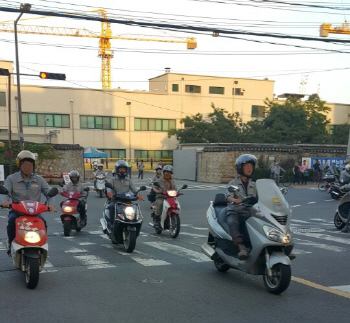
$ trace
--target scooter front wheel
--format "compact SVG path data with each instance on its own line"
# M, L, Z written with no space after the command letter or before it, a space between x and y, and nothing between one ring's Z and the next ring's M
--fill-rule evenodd
M37 285L39 280L39 258L26 258L26 270L25 274L26 284L27 288L32 289L36 288Z
M334 218L334 224L336 228L336 229L340 230L344 228L346 224L347 223L344 223L340 217L338 212L336 212Z
M71 232L71 224L69 220L65 220L63 224L64 236L70 236Z
M286 290L288 287L290 283L291 279L291 267L288 265L283 265L285 264L278 263L271 268L271 276L269 275L267 267L265 270L265 274L263 276L264 283L267 290L271 293L275 294L279 294Z
M125 228L123 233L124 237L124 248L126 252L131 253L132 253L136 246L136 231L130 231L126 228Z
M179 234L180 232L180 218L178 214L173 213L172 215L171 213L170 224L170 234L172 238L176 238Z

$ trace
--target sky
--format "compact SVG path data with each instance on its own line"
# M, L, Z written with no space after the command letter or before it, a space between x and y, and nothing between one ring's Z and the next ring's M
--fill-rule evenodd
M112 35L136 34L143 38L151 36L157 39L180 37L196 37L197 49L187 51L185 43L150 42L112 39L111 43L114 57L111 61L112 87L130 90L148 90L148 80L164 73L166 67L174 73L179 73L237 78L269 79L275 81L274 95L288 93L319 94L320 98L328 102L350 104L350 88L348 80L350 73L350 35L331 34L326 39L318 36L321 23L331 23L333 27L340 27L350 17L350 0L205 0L131 0L125 1L115 0L85 1L67 0L27 0L32 6L32 10L83 15L90 17L99 17L98 9L105 9L108 17L123 22L145 22L154 24L148 27L130 26L111 22ZM41 71L66 73L67 81L52 81L30 76L21 76L21 85L29 84L101 89L101 60L98 56L99 39L74 37L18 34L20 74L37 74ZM24 13L17 25L57 26L91 30L97 34L101 33L101 22L95 21L56 17L45 17ZM15 61L14 33L0 32L0 60ZM7 22L12 25L20 13L4 12L2 8L19 8L21 2L0 0L0 31ZM213 32L220 30L219 37L213 37ZM313 38L313 40L293 39L297 38ZM334 41L325 43L325 39ZM179 29L186 26L188 30ZM284 38L270 37L274 35Z

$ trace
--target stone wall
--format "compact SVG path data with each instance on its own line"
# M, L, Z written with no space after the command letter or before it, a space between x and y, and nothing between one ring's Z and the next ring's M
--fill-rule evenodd
M347 146L343 145L284 145L262 144L218 144L212 145L204 146L201 153L200 168L200 180L204 182L219 183L226 183L236 176L235 165L235 161L240 154L254 154L258 159L261 158L266 164L270 164L270 158L273 158L283 164L283 161L292 159L300 164L303 157L345 157L347 152Z
M48 182L54 183L58 182L62 180L62 173L68 172L72 170L77 170L81 176L81 180L85 179L84 178L84 167L83 148L79 145L59 145L54 144L53 146L59 157L56 159L47 159L39 160L36 169L36 173L46 178Z

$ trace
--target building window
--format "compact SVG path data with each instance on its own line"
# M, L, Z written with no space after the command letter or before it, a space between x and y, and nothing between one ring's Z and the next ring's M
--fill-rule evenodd
M113 130L125 130L125 118L123 117L113 117L91 116L80 116L80 128L83 129L92 129Z
M260 118L264 118L265 116L265 107L263 106L252 105L251 116L251 117Z
M134 150L135 158L149 159L151 158L155 160L159 160L164 159L166 162L166 159L172 159L173 157L173 151L171 150Z
M135 118L134 121L134 130L137 131L168 131L171 129L176 129L176 120L172 119L153 119Z
M6 106L6 93L4 92L0 92L0 106Z
M99 150L104 152L107 153L109 159L110 158L126 158L126 150L124 149L99 149Z
M192 93L201 93L201 88L200 86L192 85L186 85L185 88L185 92Z
M209 93L212 94L222 94L223 96L224 92L224 87L214 87L210 86L209 89Z
M24 112L23 114L22 112L22 120L23 126L45 127L70 128L70 116L68 115L54 114L32 113L28 113Z
M244 89L238 88L233 88L232 91L232 95L237 96L243 96L244 94Z
M172 84L172 91L174 92L178 92L179 90L179 85L177 84Z

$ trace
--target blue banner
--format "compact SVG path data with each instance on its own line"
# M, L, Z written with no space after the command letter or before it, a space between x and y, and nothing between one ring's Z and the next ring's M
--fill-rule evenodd
M311 168L317 159L320 163L321 170L325 165L327 160L328 167L329 166L331 166L333 162L335 163L336 167L337 168L341 168L341 170L346 163L346 157L319 157L315 158L313 157L310 157L306 158L302 158L302 164L305 159L309 169L313 169Z

